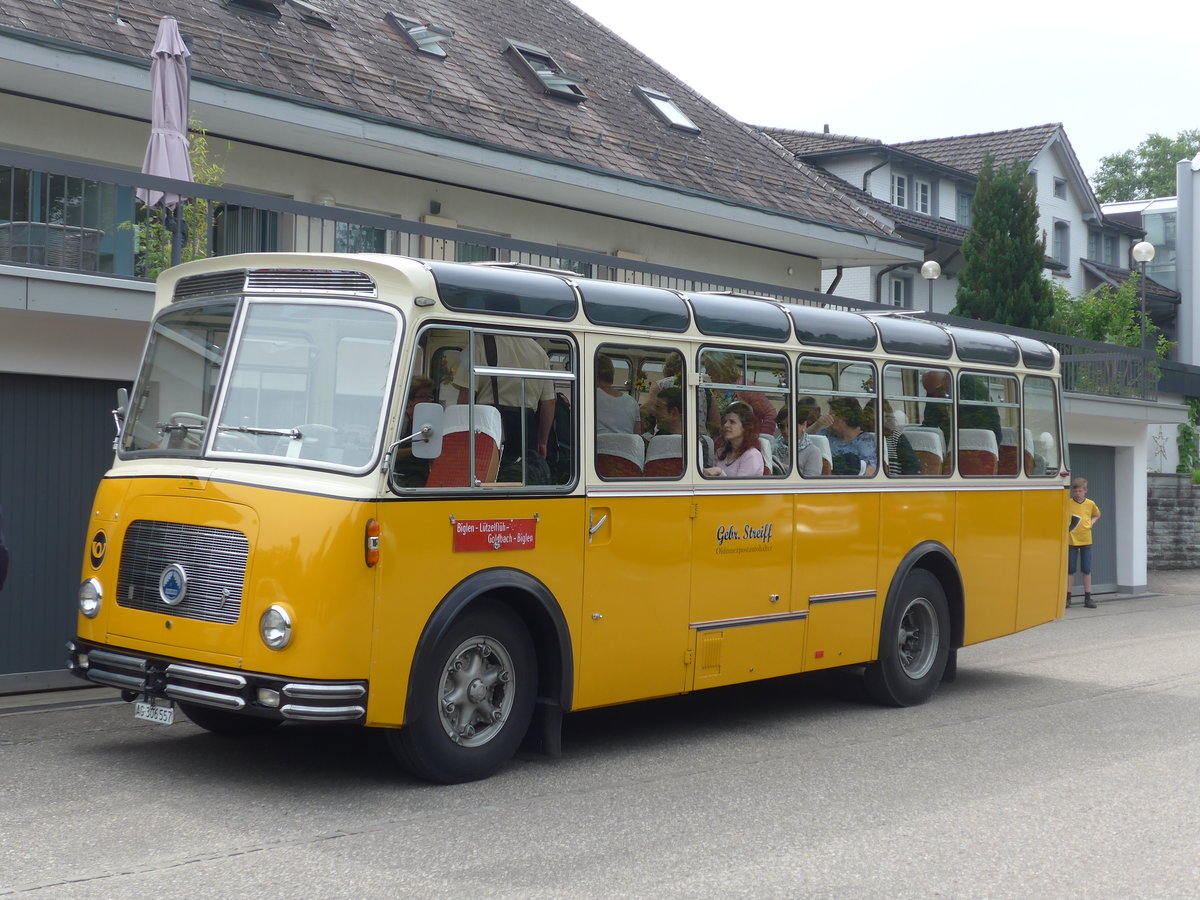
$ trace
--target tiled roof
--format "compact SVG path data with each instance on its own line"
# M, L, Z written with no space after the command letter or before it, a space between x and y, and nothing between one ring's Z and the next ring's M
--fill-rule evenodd
M886 232L843 197L821 172L782 153L565 0L399 0L395 5L356 0L319 0L333 22L332 30L305 23L286 0L278 0L278 20L244 12L221 0L138 0L136 6L110 0L0 0L5 27L145 61L160 16L175 15L182 33L193 37L193 79L221 79L502 149L619 174L860 231ZM585 102L573 104L534 92L504 53L509 39L546 50L569 75L584 79ZM391 7L403 15L452 30L444 61L421 54L382 18ZM699 136L672 129L632 94L638 85L665 92L700 129Z
M880 140L874 139L832 134L825 132L815 132L764 127L756 127L757 130L770 136L791 153L800 156L837 151L861 149L881 149L885 147Z
M945 138L897 143L889 146L977 176L982 167L985 156L990 153L998 165L1008 165L1017 160L1028 162L1036 156L1056 134L1066 140L1060 124L1054 123L1033 127Z
M1123 267L1099 262L1095 260L1081 259L1080 261L1084 268L1089 270L1102 279L1118 287L1126 281L1133 273L1130 269ZM1177 304L1181 301L1181 294L1177 291L1162 285L1150 277L1146 277L1145 281L1146 297Z

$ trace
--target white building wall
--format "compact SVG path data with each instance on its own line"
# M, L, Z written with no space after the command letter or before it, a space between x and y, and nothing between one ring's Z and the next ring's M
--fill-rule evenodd
M1046 238L1046 251L1048 256L1054 256L1054 230L1056 221L1065 222L1069 228L1070 246L1064 262L1069 266L1064 272L1053 271L1052 278L1072 294L1079 294L1083 289L1083 272L1079 260L1087 255L1088 230L1083 218L1084 210L1088 210L1088 199L1080 195L1080 188L1052 145L1035 156L1030 168L1037 172L1037 199L1039 210L1038 229ZM1055 178L1065 182L1066 198L1059 198L1054 195Z
M1142 590L1146 584L1147 474L1148 467L1147 433L1157 431L1160 422L1180 422L1187 411L1168 397L1161 397L1157 403L1095 399L1078 395L1067 395L1064 399L1066 431L1070 444L1110 447L1115 451L1114 485L1116 489L1111 516L1104 510L1104 518L1115 530L1117 538L1117 581L1122 591Z

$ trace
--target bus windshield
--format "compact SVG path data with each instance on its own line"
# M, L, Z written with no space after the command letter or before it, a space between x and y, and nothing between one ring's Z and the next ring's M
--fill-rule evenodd
M380 306L313 301L224 301L171 310L155 322L121 445L122 453L294 461L322 467L363 469L371 465L378 451L400 330L396 314Z

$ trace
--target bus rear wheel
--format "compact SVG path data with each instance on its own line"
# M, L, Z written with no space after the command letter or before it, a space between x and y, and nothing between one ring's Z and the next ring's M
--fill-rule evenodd
M943 675L949 654L950 624L948 605L944 590L936 577L926 570L914 569L905 578L900 590L888 603L883 616L878 660L867 667L865 674L866 687L872 699L883 705L902 707L922 704L932 696Z
M514 616L498 606L486 605L468 611L453 623L414 674L413 704L407 725L387 735L390 748L403 766L416 776L434 782L449 784L478 780L494 774L512 757L526 734L534 710L537 675L536 655L528 631Z

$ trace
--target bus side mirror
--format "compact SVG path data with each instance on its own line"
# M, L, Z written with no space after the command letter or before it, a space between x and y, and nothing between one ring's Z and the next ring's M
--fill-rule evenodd
M113 446L115 452L120 438L121 431L129 409L129 394L127 388L122 387L117 389L117 407L111 411L114 419L115 431Z
M443 426L444 408L438 402L424 402L416 404L413 414L413 434L401 439L412 441L412 456L422 459L434 459L440 456L442 451Z

